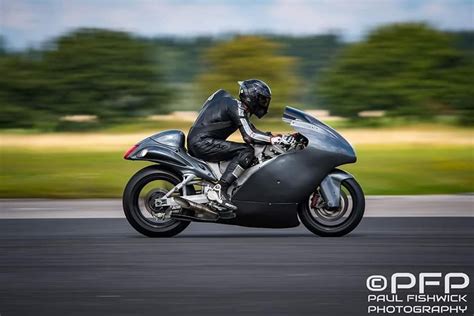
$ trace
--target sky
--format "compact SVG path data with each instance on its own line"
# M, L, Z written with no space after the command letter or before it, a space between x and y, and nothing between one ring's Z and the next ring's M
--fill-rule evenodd
M373 28L382 24L412 21L423 21L443 30L473 30L474 0L261 0L218 1L214 0L24 0L0 0L0 34L6 41L7 46L14 49L20 49L31 46L37 47L46 41L79 27L92 27L114 29L131 32L144 36L169 36L190 37L198 35L218 35L232 33L276 33L296 35L302 35L338 32L348 41L359 40Z

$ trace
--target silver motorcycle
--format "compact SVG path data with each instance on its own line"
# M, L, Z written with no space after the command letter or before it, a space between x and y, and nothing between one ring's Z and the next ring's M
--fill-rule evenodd
M214 163L203 161L189 155L185 147L185 134L178 130L168 130L146 138L128 150L123 158L130 160L148 161L154 163L137 172L126 185L123 196L123 209L129 223L139 232L150 237L171 237L181 232L192 222L205 222L267 228L288 228L298 226L301 222L313 233L320 236L342 236L352 231L361 221L365 208L365 200L363 190L352 175L336 167L341 165L356 162L356 155L352 146L336 131L314 117L294 108L286 107L282 120L289 124L295 131L292 141L277 145L254 145L256 160L229 188L228 192L237 208L235 218L223 219L218 216L219 204L209 199L207 194L218 181L229 161Z

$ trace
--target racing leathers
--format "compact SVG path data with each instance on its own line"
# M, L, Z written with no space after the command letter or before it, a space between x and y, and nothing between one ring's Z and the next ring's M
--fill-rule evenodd
M221 189L221 195L228 201L227 189L242 173L246 169L251 165L255 157L253 147L249 144L263 144L270 143L272 134L259 131L249 120L249 114L245 105L239 100L235 99L227 92L223 90L218 90L206 100L202 108L198 117L189 132L187 140L188 149L191 155L209 162L215 162L231 160L219 181ZM246 144L233 142L225 140L238 129L240 132Z

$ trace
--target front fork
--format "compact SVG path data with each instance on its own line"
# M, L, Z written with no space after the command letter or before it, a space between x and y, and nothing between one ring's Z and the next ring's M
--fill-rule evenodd
M339 208L340 206L341 183L346 179L355 178L351 174L341 170L335 169L325 177L322 181L320 185L320 192L324 200L329 208Z

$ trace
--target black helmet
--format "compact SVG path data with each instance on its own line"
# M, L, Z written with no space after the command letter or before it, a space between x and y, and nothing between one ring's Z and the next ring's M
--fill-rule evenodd
M260 80L256 79L251 79L247 80L238 82L240 86L239 93L239 97L241 101L249 108L250 113L255 114L259 118L263 117L267 113L271 98L271 91L269 86L264 82Z

